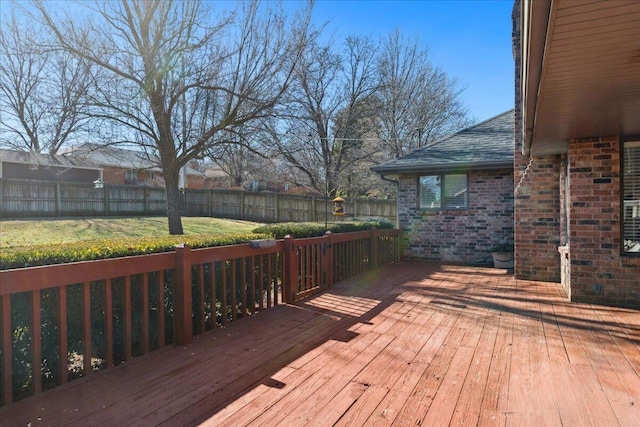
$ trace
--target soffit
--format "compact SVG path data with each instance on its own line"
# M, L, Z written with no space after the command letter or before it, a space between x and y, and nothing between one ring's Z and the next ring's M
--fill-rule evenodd
M619 0L597 1L553 0L551 4L535 112L532 140L532 154L549 154L565 151L568 140L573 138L618 135L640 135L640 0L624 1Z

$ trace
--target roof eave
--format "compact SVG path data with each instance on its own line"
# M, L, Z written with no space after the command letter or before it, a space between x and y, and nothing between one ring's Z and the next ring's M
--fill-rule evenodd
M551 11L552 0L525 0L523 4L521 25L522 85L523 94L522 99L522 131L523 137L522 152L525 156L530 154L535 124L536 110L544 64L544 55L546 47L549 19Z
M478 162L470 163L440 164L408 166L390 166L386 167L382 166L373 167L371 170L381 175L400 174L410 174L436 172L464 171L477 170L503 169L505 168L512 169L514 164L512 160L507 161Z

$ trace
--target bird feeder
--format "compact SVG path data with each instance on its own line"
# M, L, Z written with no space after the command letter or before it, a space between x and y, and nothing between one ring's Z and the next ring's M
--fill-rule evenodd
M344 204L345 200L344 199L340 197L335 197L337 198L333 199L334 205L334 213L333 211L334 216L344 216L345 212L344 211Z

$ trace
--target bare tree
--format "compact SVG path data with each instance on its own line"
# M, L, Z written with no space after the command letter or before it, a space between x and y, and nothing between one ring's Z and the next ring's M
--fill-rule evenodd
M388 36L382 47L379 62L380 90L378 94L383 106L380 118L381 131L380 136L391 158L398 157L469 125L466 111L460 99L461 90L456 81L431 63L426 50L420 48L419 39L408 39L397 30Z
M2 129L0 133L0 144L20 150L55 154L63 144L79 139L85 130L88 117L88 97L92 81L90 64L65 52L42 49L44 41L38 38L41 34L32 23L19 22L14 15L0 30L0 125Z
M202 156L205 151L215 145L232 143L235 130L244 124L271 115L274 106L286 89L309 36L308 30L310 9L296 19L290 20L279 10L272 9L264 10L258 1L240 2L241 9L231 14L219 13L214 16L201 1L147 0L121 0L117 2L97 2L90 7L95 22L78 23L70 18L62 19L51 14L48 4L41 0L35 2L42 20L53 34L59 47L93 64L104 72L108 78L100 82L95 104L101 111L93 116L117 124L116 128L128 130L121 140L141 147L149 152L149 158L158 158L166 186L169 234L183 234L180 212L179 172L190 160Z
M342 53L335 53L329 45L314 44L307 51L296 72L296 76L280 117L273 127L281 132L275 139L278 151L288 163L304 175L309 185L321 192L336 193L339 189L340 177L351 162L357 162L371 155L369 151L363 149L362 138L367 130L358 128L363 118L374 114L373 109L377 107L374 97L376 91L375 68L376 45L367 39L347 38Z

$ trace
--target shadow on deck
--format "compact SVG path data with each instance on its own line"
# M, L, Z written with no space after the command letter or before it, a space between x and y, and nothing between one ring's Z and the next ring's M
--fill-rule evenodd
M640 311L569 303L558 284L516 280L501 270L416 263L396 263L342 282L327 292L293 305L284 305L198 336L191 345L163 349L113 368L0 409L0 425L199 425L374 425L637 425L640 415Z

